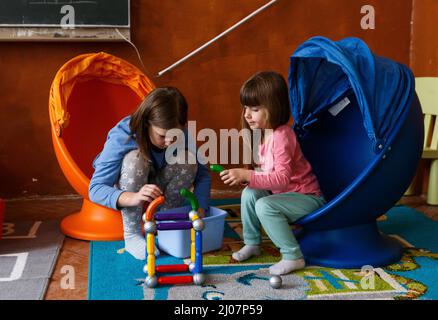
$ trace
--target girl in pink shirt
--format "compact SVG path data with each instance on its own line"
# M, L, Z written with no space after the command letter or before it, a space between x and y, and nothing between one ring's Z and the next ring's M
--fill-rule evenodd
M247 185L242 193L241 202L241 208L243 228L243 234L245 246L232 255L235 260L242 261L260 253L261 233L261 226L273 242L279 248L282 255L282 260L269 268L271 274L280 275L304 268L305 262L299 246L290 228L289 224L314 211L325 204L316 176L313 174L311 166L302 153L294 132L288 124L290 117L290 109L287 84L282 76L275 72L259 72L245 82L241 89L240 100L243 107L242 118L243 127L260 133L261 139L257 152L258 158L252 160L253 165L246 169L232 169L222 171L220 175L225 184L232 186L242 184Z

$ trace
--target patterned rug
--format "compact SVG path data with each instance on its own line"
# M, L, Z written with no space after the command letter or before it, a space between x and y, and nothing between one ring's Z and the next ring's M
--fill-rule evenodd
M29 221L3 222L3 237L0 241L0 300L39 300L43 299L58 256L64 240L64 236L61 232L59 226L59 220L48 220L44 221Z
M204 254L203 259L207 281L203 286L187 285L168 285L150 289L144 285L143 262L136 260L123 250L124 242L92 242L90 253L89 286L89 299L199 300L245 300L346 299L438 299L438 227L437 223L411 208L396 206L386 213L379 221L379 229L400 241L404 247L404 255L399 263L382 268L361 269L334 269L311 266L287 276L282 276L282 288L273 290L269 284L268 266L280 260L280 253L265 234L263 238L262 255L240 263L231 258L231 253L242 246L242 227L240 219L240 206L229 199L225 205L223 201L215 204L228 212L225 227L223 245L220 250ZM157 264L173 264L180 263L184 260L163 255L158 257ZM112 270L110 275L102 270Z

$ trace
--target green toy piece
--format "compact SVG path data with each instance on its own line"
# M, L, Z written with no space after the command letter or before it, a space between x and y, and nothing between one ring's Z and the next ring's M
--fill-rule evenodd
M212 164L214 165L210 165L210 170L214 172L219 173L223 171L224 170L226 169L222 166L217 164Z
M199 204L196 198L192 192L185 188L182 188L180 191L180 195L184 197L190 201L192 208L193 211L198 211L199 207Z

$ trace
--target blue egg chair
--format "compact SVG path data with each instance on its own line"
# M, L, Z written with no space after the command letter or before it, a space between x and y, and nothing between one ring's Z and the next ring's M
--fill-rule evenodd
M415 92L413 74L407 67L391 60L374 55L363 41L357 38L348 38L335 42L323 37L314 37L302 44L290 58L289 82L291 107L294 120L293 128L301 145L304 154L317 176L328 204L295 222L301 227L297 237L306 260L307 264L336 268L360 268L366 265L380 267L399 261L402 254L402 247L398 241L380 232L375 219L386 213L402 196L413 178L422 153L424 129L421 107Z

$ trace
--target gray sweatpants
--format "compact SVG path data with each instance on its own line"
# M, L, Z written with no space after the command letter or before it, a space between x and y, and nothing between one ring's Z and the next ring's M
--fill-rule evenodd
M187 161L183 164L168 164L160 170L155 170L151 162L146 160L140 153L138 149L131 151L125 155L122 164L121 172L118 184L121 190L131 192L137 192L146 184L155 184L160 188L165 197L165 203L161 206L161 210L165 210L177 207L183 206L185 202L185 198L180 195L180 189L185 188L190 189L194 182L197 171L197 164L187 164ZM121 210L125 235L135 233L141 233L141 219L143 212L143 205L136 207L128 207ZM188 159L188 152L186 150L185 159Z

